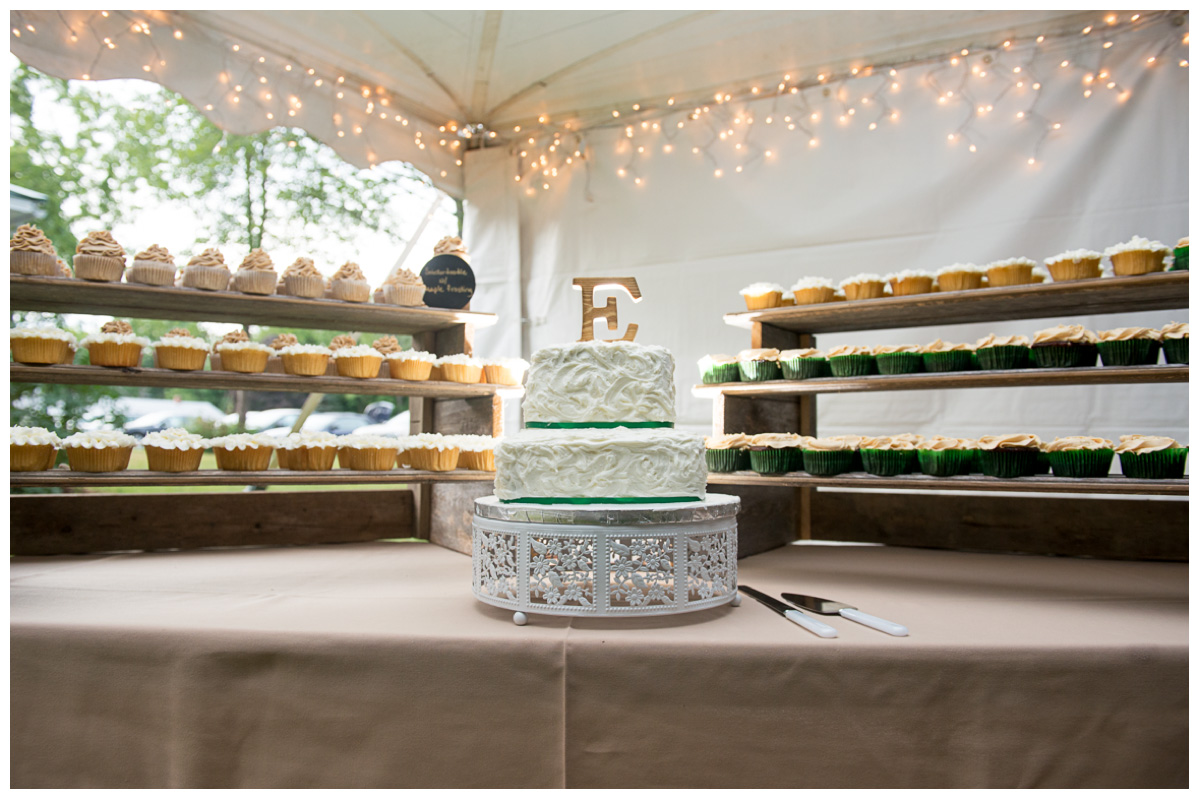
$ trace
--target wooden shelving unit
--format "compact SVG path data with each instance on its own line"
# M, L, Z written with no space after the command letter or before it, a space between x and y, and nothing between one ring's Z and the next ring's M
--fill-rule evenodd
M469 470L456 470L448 472L435 472L401 469L382 471L365 471L338 469L323 471L303 471L279 469L260 471L230 471L215 469L176 473L131 470L109 473L83 473L60 468L48 471L10 473L10 485L14 487L51 487L74 488L161 486L252 486L324 484L331 485L459 483L492 482L495 476L492 472Z

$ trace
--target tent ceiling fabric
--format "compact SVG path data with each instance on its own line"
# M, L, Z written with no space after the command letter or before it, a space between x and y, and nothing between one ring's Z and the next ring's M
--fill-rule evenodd
M12 11L11 52L38 69L66 78L145 78L180 92L216 123L233 133L253 133L281 124L300 126L360 167L396 159L411 162L448 193L462 197L462 141L455 149L438 143L455 135L438 127L478 122L498 133L489 143L502 143L516 125L528 125L543 113L556 122L574 118L582 128L597 124L615 108L666 97L696 100L718 89L777 79L787 70L804 74L848 66L930 56L999 37L1067 30L1085 14L1058 11L345 11Z

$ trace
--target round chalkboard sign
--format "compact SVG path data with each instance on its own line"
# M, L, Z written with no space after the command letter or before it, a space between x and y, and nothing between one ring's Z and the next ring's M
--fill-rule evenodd
M462 309L468 304L475 290L475 278L469 263L455 255L444 254L436 256L425 265L421 272L421 279L425 286L424 303L430 307L453 309Z

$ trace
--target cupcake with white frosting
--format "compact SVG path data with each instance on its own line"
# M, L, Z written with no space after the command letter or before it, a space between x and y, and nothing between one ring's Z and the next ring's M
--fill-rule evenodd
M10 273L17 274L41 276L55 276L59 272L57 255L52 243L39 228L30 224L24 224L19 227L10 240Z
M210 346L206 340L195 335L185 328L174 328L165 333L159 341L154 342L156 365L161 368L179 371L203 370Z
M126 254L123 247L119 245L108 231L93 231L77 243L74 264L75 277L86 280L100 282L119 282L124 274L126 263Z
M987 265L986 269L989 287L995 288L1030 284L1034 282L1031 274L1037 263L1027 258L1012 258L993 262Z
M845 279L839 282L838 287L843 293L846 300L851 301L882 298L886 295L888 284L887 279L880 275L871 273L862 273Z
M886 278L891 288L892 295L898 297L932 292L934 288L935 275L925 270L913 270L909 269L888 274Z
M18 326L10 330L10 344L14 362L33 365L65 364L73 362L76 346L74 334L51 325L40 325L34 324Z
M462 469L495 472L494 450L495 444L495 438L487 435L458 435L453 437L455 443L459 449L459 454L456 468Z
M833 301L836 289L832 281L823 277L805 277L796 282L790 289L797 306L824 303Z
M270 295L275 292L277 277L273 262L269 255L261 247L252 250L242 261L237 271L233 276L233 289L240 292L257 295Z
M490 384L509 386L521 386L522 379L529 366L528 362L519 358L505 358L501 359L483 359L484 381Z
M290 375L311 376L324 375L333 352L330 348L313 344L304 344L296 342L286 344L277 350L285 373Z
M142 349L150 345L149 339L136 335L128 321L114 320L102 325L100 333L87 336L81 341L81 346L86 347L89 353L89 360L92 365L108 367L136 367L140 365Z
M280 468L301 471L322 471L332 469L338 452L338 443L339 437L331 433L320 431L309 432L301 431L289 434L278 441L276 454Z
M165 430L148 434L142 438L141 444L145 451L149 470L159 472L184 472L198 470L205 450L209 445L209 441L200 435L191 433L182 428L170 428Z
M400 440L390 437L366 434L352 434L338 437L338 463L342 469L373 471L386 471L395 467L400 449Z
M46 471L53 468L57 453L61 441L55 433L40 427L15 426L10 428L10 472Z
M244 434L229 435L212 439L210 443L215 454L218 469L233 471L263 471L269 468L271 457L277 443L276 438L263 434Z
M936 272L936 279L939 291L961 291L978 289L982 287L985 270L977 265L969 263L957 263L940 269Z
M404 462L417 470L444 472L452 471L457 468L461 452L457 437L431 433L425 433L407 437L405 443Z
M459 383L470 384L476 384L480 382L483 374L483 360L464 354L455 354L440 357L434 362L435 366L440 368L443 380Z
M173 258L168 249L157 244L153 244L135 255L126 275L127 282L155 286L173 286L177 272Z
M229 332L213 345L213 352L219 356L221 369L248 374L264 372L273 349L267 345L251 340L247 332L240 329Z
M1064 252L1044 260L1046 266L1055 282L1061 282L1086 279L1101 278L1101 261L1104 255L1095 251L1084 249L1077 249Z
M92 431L75 433L62 440L61 445L67 456L69 468L74 471L95 473L119 471L127 468L136 439L120 431Z
M385 356L389 369L390 376L395 379L414 381L423 381L429 379L437 356L427 352L410 349L389 353Z
M223 291L228 287L231 277L230 271L226 265L222 253L216 248L207 248L197 255L193 256L183 270L181 281L182 287L193 288L208 291Z
M361 379L377 378L384 358L373 346L355 344L353 338L348 335L339 335L331 341L330 347L337 371L340 376Z
M756 310L779 307L784 293L783 287L777 284L764 282L758 282L750 285L740 290L748 310Z
M1172 250L1161 242L1134 235L1129 241L1106 248L1104 255L1110 259L1115 276L1137 275L1163 271L1165 267L1165 258Z

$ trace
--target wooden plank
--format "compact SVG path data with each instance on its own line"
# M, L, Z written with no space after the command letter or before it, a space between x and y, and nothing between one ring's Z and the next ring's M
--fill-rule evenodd
M282 296L256 296L232 291L212 292L180 287L158 287L119 283L96 283L81 280L11 275L10 280L10 304L14 309L60 313L97 314L151 319L226 322L344 331L348 330L403 334L437 331L469 324L478 328L494 325L498 319L494 314L427 308L409 308L371 303L350 303L329 299L311 299Z
M433 543L464 554L471 554L471 533L474 510L474 501L478 498L492 494L492 487L465 483L453 484L442 483L428 485L431 494L429 540Z
M779 476L764 476L747 470L730 473L709 473L709 485L731 486L824 487L866 489L898 489L928 491L969 491L1149 495L1188 495L1189 479L1140 480L1113 474L1106 478L1071 478L1042 476L1002 479L974 474L941 478L919 474L880 477L861 472L852 472L830 477L816 477L800 471Z
M816 333L899 328L1033 318L1187 308L1189 280L1187 270L1137 276L1113 277L1058 283L1050 283L839 302L726 314L726 324L753 329L754 324L766 324L791 331Z
M60 468L51 471L10 473L10 487L93 487L230 485L235 486L298 485L419 484L445 482L477 482L492 483L495 473L460 469L449 472L434 472L405 469L394 469L386 471L362 471L339 469L324 471L298 471L279 469L245 472L210 469L178 473L153 472L144 470L129 470L107 473L86 473Z
M184 372L155 368L110 368L86 365L65 365L31 366L12 363L10 367L10 382L33 383L154 387L338 394L362 394L416 397L487 398L498 392L519 396L524 390L520 387L504 387L487 384L465 384L446 381L407 381L388 378L359 379L327 375L310 377L268 372L250 374L212 370Z
M798 521L800 517L801 489L784 489L750 486L722 486L708 486L710 492L738 496L741 500L741 507L737 517L738 531L738 557L742 558L782 546L799 538Z
M924 495L819 491L813 507L814 538L964 550L997 551L1108 558L1188 561L1188 502L1172 500L1032 497L1018 502L1006 497L947 495Z
M412 534L412 494L407 490L388 491L303 492L287 493L241 492L196 495L130 494L23 495L10 498L10 554L29 556L124 551L246 546L272 546L375 541L384 538L410 538Z
M810 379L799 381L773 381L715 384L698 384L693 387L693 394L698 397L717 395L779 399L824 394L894 391L1042 386L1169 383L1186 383L1189 379L1189 366L1172 364L1117 367L1097 367L1028 369L887 375Z

